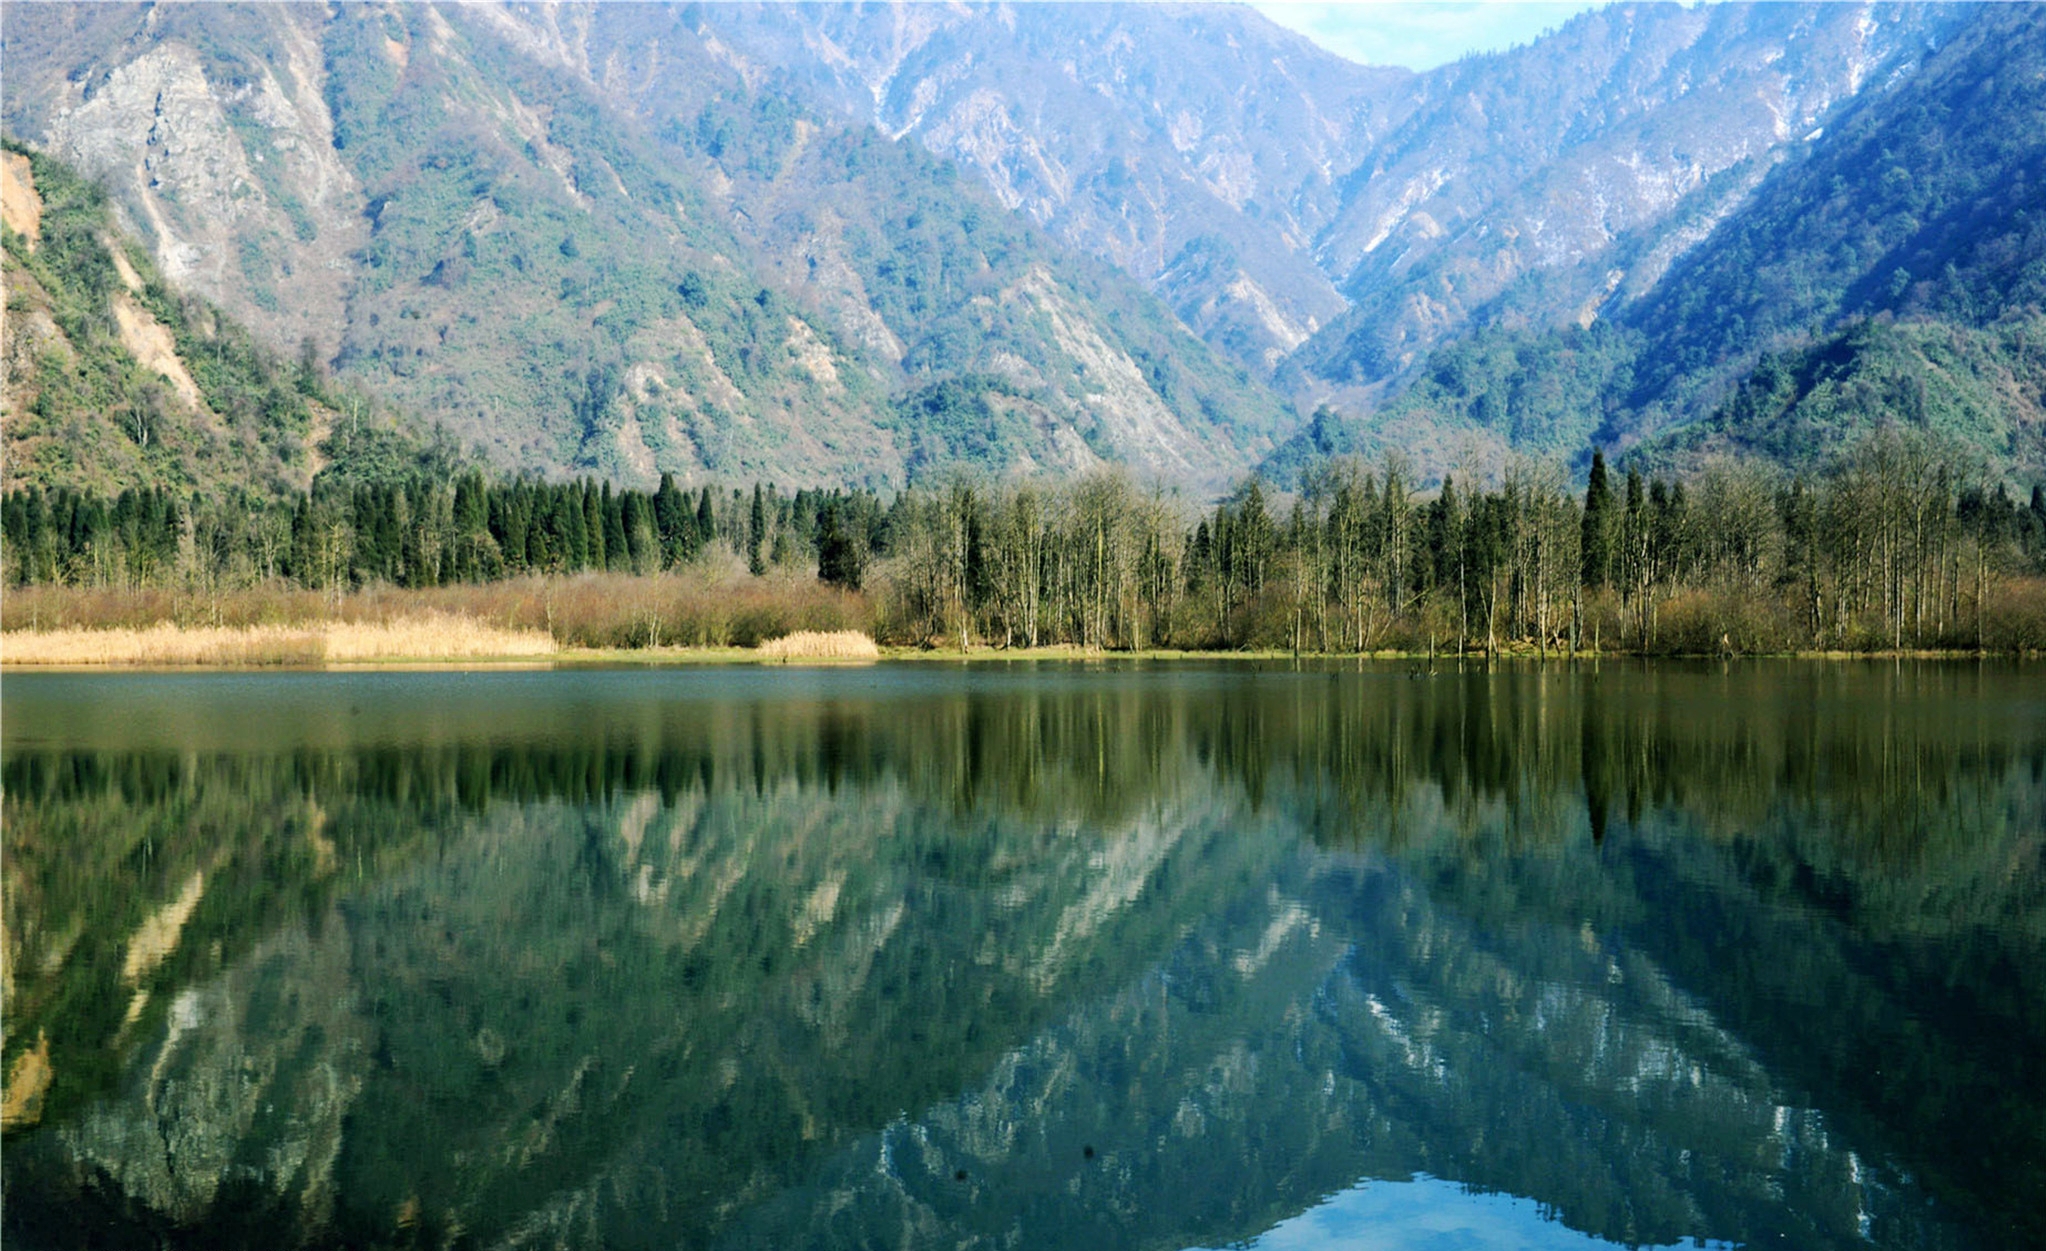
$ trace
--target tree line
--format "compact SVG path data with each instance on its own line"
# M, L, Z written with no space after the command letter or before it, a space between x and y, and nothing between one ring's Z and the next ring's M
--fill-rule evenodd
M850 536L871 529L882 508L872 492L800 491L789 497L762 483L750 491L683 490L666 474L652 493L589 480L551 483L525 478L493 480L473 470L445 478L422 476L394 481L335 483L279 500L236 493L215 501L149 488L125 491L112 499L66 488L14 490L0 500L7 584L112 587L178 586L222 591L276 580L315 590L382 584L410 588L598 571L650 574L688 564L715 542L742 556L753 574L805 561L839 584L858 586L868 549Z
M681 488L667 475L651 493L589 481L492 480L478 471L384 483L334 483L286 500L182 498L142 489L109 500L65 489L14 491L4 497L5 577L9 585L180 586L207 592L277 581L309 588L424 587L593 571L650 575L712 558L868 593L879 631L894 641L943 645L1238 648L1350 653L1387 649L1725 652L2046 646L2046 521L2046 489L2019 503L2005 485L1965 471L1934 437L1888 431L1867 436L1816 475L1785 477L1760 464L1720 464L1683 479L1612 469L1599 453L1580 492L1554 463L1519 461L1485 485L1451 476L1423 492L1402 457L1320 461L1280 500L1254 477L1208 509L1110 470L1058 485L956 478L882 499L871 491Z
M1254 478L1210 510L1186 517L1171 498L1107 474L1061 488L952 486L898 501L889 538L887 619L901 638L1139 649L1158 646L1352 653L1380 650L1730 652L2046 646L2046 595L2033 579L2046 571L2046 489L2019 505L2004 486L1963 475L1935 440L1888 432L1866 438L1817 476L1783 478L1760 464L1719 465L1685 480L1614 471L1595 453L1584 491L1573 493L1556 464L1520 461L1489 486L1467 485L1451 475L1425 495L1398 454L1376 465L1341 457L1312 466L1282 508Z

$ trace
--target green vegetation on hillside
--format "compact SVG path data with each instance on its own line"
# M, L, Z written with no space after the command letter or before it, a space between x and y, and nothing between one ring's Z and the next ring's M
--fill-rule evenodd
M2046 307L2046 222L2038 212L2046 154L2046 15L2031 6L1990 7L1903 84L1859 99L1804 158L1789 160L1763 183L1753 198L1677 264L1625 320L1656 346L1637 377L1631 404L1689 410L1695 389L1714 372L1744 364L1785 338L1880 312L1965 326L1987 326L2008 311Z
M1286 423L1286 404L1192 339L1138 282L1066 249L924 148L809 111L789 82L736 65L695 9L633 5L566 32L544 11L420 7L188 6L147 16L111 9L27 22L20 59L38 84L113 80L84 110L59 114L11 100L10 126L90 162L164 255L208 257L187 275L261 332L289 323L293 358L309 332L311 363L440 427L502 471L591 476L649 488L666 472L695 487L717 479L882 489L961 464L998 475L1070 474L1106 459L1209 489L1247 468ZM916 430L917 393L953 382L983 392L996 410L1000 437L964 439ZM151 86L198 110L177 120L179 144L149 147L150 179L101 161L107 145L156 143L140 132ZM152 484L115 468L91 482L49 475L42 485L117 491ZM562 39L587 46L588 60L557 56Z
M1981 327L1934 320L1860 319L1827 336L1765 353L1722 402L1698 419L1639 433L1626 462L1660 472L1692 472L1718 459L1756 459L1793 472L1814 472L1871 431L1886 428L1926 434L1960 449L1977 469L2024 481L2046 470L2046 317L2015 312ZM1591 328L1544 332L1488 329L1433 352L1423 373L1365 422L1346 421L1325 410L1261 466L1276 481L1293 481L1320 458L1351 453L1373 458L1397 449L1439 474L1465 458L1492 461L1507 451L1584 467L1594 447L1634 420L1624 400L1652 353L1642 333L1600 323Z
M1763 355L1732 395L1707 417L1644 443L1637 455L1651 464L1696 464L1716 453L1754 455L1791 468L1812 469L1863 437L1871 426L1921 431L1969 452L1986 471L2012 467L2025 474L2046 465L2046 316L2013 314L1982 328L1942 321L1862 320L1820 341Z
M537 59L487 22L445 23L429 12L345 9L321 34L341 154L363 181L372 227L337 368L445 421L502 465L583 472L645 485L667 471L687 479L771 477L804 484L900 485L909 475L960 462L998 474L1077 468L1060 426L1101 456L1134 461L1150 450L1124 426L1181 422L1175 477L1221 476L1239 469L1282 423L1283 404L1179 330L1163 307L1128 279L1066 252L961 179L951 165L863 128L822 125L772 83L749 86L706 57L703 78L671 68L623 102ZM1000 378L1002 437L969 441L916 429L905 393L947 383L987 390L978 378ZM686 20L664 12L638 15L651 22Z
M1328 421L1282 450L1269 466L1289 477L1322 446L1368 450L1405 447L1434 475L1453 465L1464 448L1564 457L1581 469L1595 445L1619 447L1644 467L1695 470L1717 455L1756 456L1807 472L1868 431L1889 425L1957 441L1987 472L2022 483L2046 471L2046 368L2038 359L2046 297L2046 221L2037 203L2046 172L2046 20L2029 6L1984 7L1958 38L1897 85L1866 92L1804 152L1784 160L1741 205L1641 296L1616 301L1590 330L1525 328L1529 292L1511 288L1491 304L1492 328L1434 351L1409 388L1345 430ZM1328 378L1347 378L1353 361L1326 343L1307 364Z
M163 283L146 254L119 241L103 193L62 165L8 142L5 151L26 156L42 206L39 239L32 242L8 230L5 236L9 363L7 442L9 483L58 483L103 491L122 486L185 489L237 482L275 489L308 478L318 378L308 377L201 303L181 298ZM139 361L132 343L150 340L153 327L162 327L178 358L168 366L188 376L196 392L182 392L178 380Z
M7 141L5 151L26 159L42 209L37 240L5 232L7 302L6 479L9 488L163 500L165 510L267 501L307 487L317 475L346 479L416 473L446 462L452 452L351 390L334 387L310 347L290 360L203 300L181 293L165 281L145 251L123 241L103 192L60 162Z
M822 403L822 391L790 358L791 323L805 316L743 265L743 249L686 177L583 91L482 39L461 41L461 55L422 57L398 71L389 43L432 39L427 13L350 9L324 29L329 85L344 155L365 183L373 226L337 368L443 418L503 462L534 468L573 468L615 478L651 480L660 468L691 472L783 469L817 477L780 433L758 428L770 413ZM872 385L845 370L854 409L874 401ZM810 323L808 333L830 345L830 330Z
M1435 351L1408 388L1365 422L1344 421L1326 408L1260 467L1276 482L1292 482L1319 459L1355 453L1373 459L1395 449L1440 475L1472 451L1485 455L1509 448L1531 456L1568 462L1587 455L1596 434L1612 417L1613 396L1624 392L1636 363L1638 339L1612 326L1551 332L1489 328Z

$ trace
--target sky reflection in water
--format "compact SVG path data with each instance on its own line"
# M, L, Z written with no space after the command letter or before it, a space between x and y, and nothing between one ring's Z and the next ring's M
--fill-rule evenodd
M1424 1248L1428 1251L1581 1251L1618 1245L1566 1228L1530 1200L1500 1194L1480 1194L1441 1179L1419 1177L1410 1182L1376 1182L1348 1189L1269 1230L1249 1243L1250 1251L1404 1251ZM1702 1246L1710 1251L1733 1245L1710 1241Z

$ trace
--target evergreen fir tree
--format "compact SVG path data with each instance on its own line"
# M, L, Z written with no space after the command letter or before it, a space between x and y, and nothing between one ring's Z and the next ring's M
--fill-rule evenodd
M716 535L716 521L712 489L707 486L703 488L696 514L696 525L689 552L691 557L710 542Z
M1588 479L1581 524L1581 583L1585 588L1594 590L1604 587L1610 581L1613 554L1614 512L1615 501L1602 449L1594 450Z
M586 547L586 567L598 570L607 569L606 532L604 521L604 504L593 483L586 479L581 485L580 492Z
M766 568L763 550L766 526L765 504L761 484L755 483L750 514L748 538L748 563L750 572L756 576L764 575Z

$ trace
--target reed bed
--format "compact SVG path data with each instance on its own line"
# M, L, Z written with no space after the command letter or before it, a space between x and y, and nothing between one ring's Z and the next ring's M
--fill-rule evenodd
M555 640L542 630L497 627L469 616L435 612L379 624L353 623L325 627L326 660L339 662L399 658L439 660L552 656L559 648Z
M544 631L500 628L470 617L431 612L382 622L328 622L309 625L185 626L166 621L143 628L70 628L10 631L0 635L0 664L30 666L83 665L180 666L186 665L271 666L394 660L444 661L552 656L558 646Z
M863 631L847 630L829 632L801 631L761 642L755 650L763 658L783 661L806 660L878 660L880 655L879 648L873 639Z
M11 640L19 633L148 629L166 623L191 631L222 628L321 631L335 624L384 625L440 614L505 631L544 633L560 648L620 649L752 647L762 641L799 632L873 631L874 615L866 598L801 576L776 574L761 578L707 561L659 575L585 574L569 577L527 577L482 584L412 589L371 586L340 592L307 590L274 583L214 592L149 588L16 587L0 595L0 626Z

